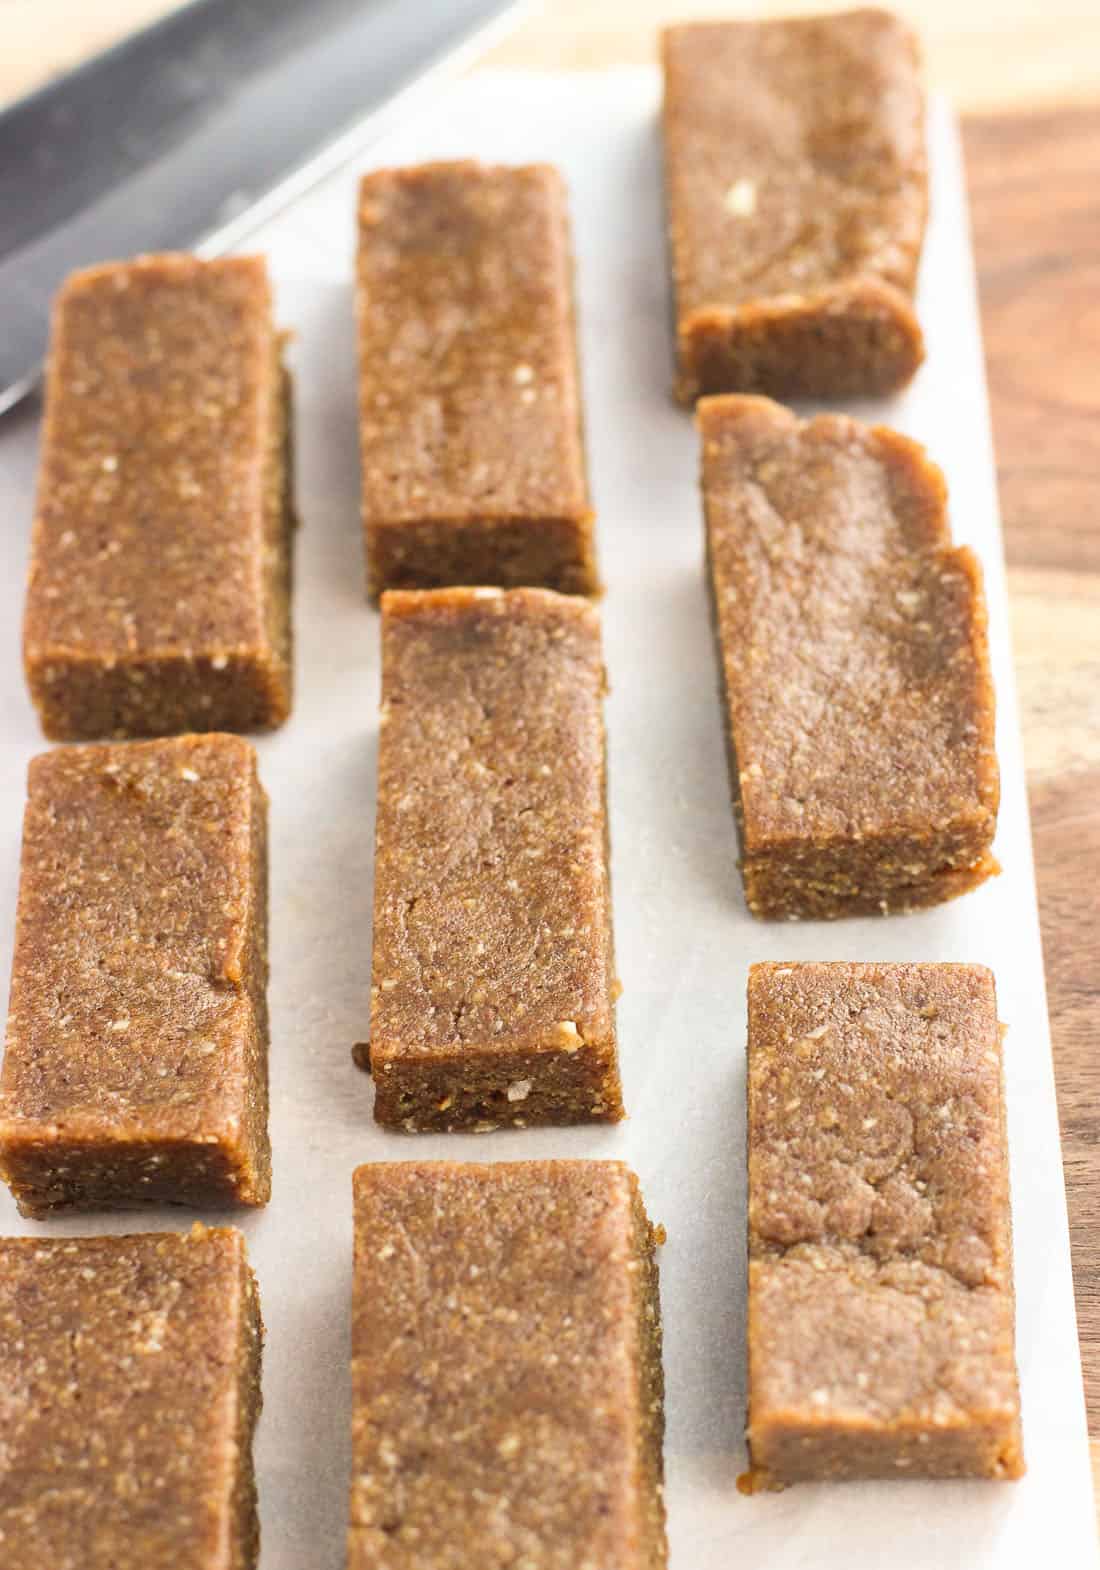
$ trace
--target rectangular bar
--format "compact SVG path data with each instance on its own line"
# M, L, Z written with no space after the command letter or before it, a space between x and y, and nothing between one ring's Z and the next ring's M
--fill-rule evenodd
M599 1566L601 1570L662 1570L667 1562L663 1497L663 1382L656 1250L664 1230L649 1223L634 1173L618 1162L540 1161L491 1165L412 1163L361 1166L354 1175L355 1239L352 1346L353 1466L347 1570L445 1565L454 1570L481 1570L486 1565Z
M709 579L724 697L731 780L748 908L757 916L818 918L915 910L971 890L999 869L991 854L1000 794L981 566L968 548L952 546L943 475L917 444L884 427L867 428L843 416L822 416L805 423L768 399L705 399L699 406Z
M665 180L676 317L677 397L689 404L702 394L728 392L830 397L883 395L906 383L924 358L923 339L911 305L928 206L923 103L917 45L906 25L886 11L869 10L784 20L698 23L671 27L663 32Z
M623 1114L617 1057L603 709L605 682L598 611L589 602L543 590L454 589L388 593L382 600L382 709L378 772L370 1060L378 1122L411 1131L618 1120Z
M363 508L369 591L468 584L549 587L563 592L594 593L599 589L584 450L566 188L552 165L491 166L466 161L375 171L362 181L359 212L358 300Z
M4 1391L4 1474L0 1497L0 1560L8 1567L96 1570L255 1570L260 1546L251 1442L261 1403L260 1380L263 1329L257 1291L240 1232L195 1225L189 1233L55 1239L0 1239L0 1386Z
M748 988L748 1394L749 1488L779 1487L802 1480L883 1477L1017 1478L1024 1471L1014 1341L1015 1304L1000 1032L992 974L977 964L753 964Z
M56 301L45 391L45 421L24 623L25 674L45 735L58 741L219 730L262 731L282 724L291 709L290 613L292 505L289 380L282 365L265 262L259 256L203 261L184 255L159 255L98 266L70 276Z
M26 1216L158 1202L208 1206L266 1204L270 1190L267 1069L267 805L251 744L233 736L205 735L127 745L91 745L46 753L30 763L6 1050L0 1081L0 1173Z

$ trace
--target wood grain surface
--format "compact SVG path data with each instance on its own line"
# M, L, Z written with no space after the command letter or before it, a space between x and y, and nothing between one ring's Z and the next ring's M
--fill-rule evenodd
M1080 1334L1091 1434L1100 1435L1100 1056L1095 1049L1100 991L1100 529L1097 524L1100 464L1097 424L1100 405L1100 210L1095 195L1100 108L966 118L964 131L1006 545L1014 642L1021 704L1071 1227Z
M917 0L897 6L923 33L931 81L962 110L1009 571L1009 585L1057 1072L1082 1350L1096 1477L1100 1480L1100 1060L1094 1023L1100 1011L1100 444L1100 204L1095 191L1100 150L1100 7L1095 0ZM536 67L594 67L653 58L656 27L673 19L832 9L830 4L754 0L550 0L492 53L491 62ZM0 104L173 7L171 0L0 0Z

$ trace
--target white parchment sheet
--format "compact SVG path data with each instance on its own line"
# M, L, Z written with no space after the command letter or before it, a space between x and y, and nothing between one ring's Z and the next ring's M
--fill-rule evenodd
M616 943L624 992L618 1015L628 1121L616 1128L414 1137L381 1133L370 1120L371 1083L351 1065L350 1046L367 1035L378 665L378 620L362 600L351 282L356 171L348 168L267 227L248 247L270 253L282 322L295 331L301 531L297 555L298 689L294 717L281 734L260 740L261 772L272 799L272 1123L276 1188L268 1211L243 1218L269 1332L258 1453L264 1570L340 1570L349 1466L348 1326L351 1168L365 1159L623 1157L639 1171L651 1215L669 1229L661 1264L666 1339L668 1504L673 1569L1029 1570L1048 1561L1072 1570L1097 1564L1056 1110L986 400L962 174L953 123L941 107L932 115L933 211L920 292L930 358L906 397L862 410L923 440L948 473L956 537L975 546L987 570L1004 792L997 846L1005 874L973 895L926 914L830 924L762 924L747 917L741 894L703 582L696 439L690 418L670 402L669 312L659 190L655 74L627 70L589 76L478 75L437 96L416 124L374 146L361 165L467 155L495 161L554 160L572 189L589 445L604 578ZM1027 1476L1019 1485L902 1483L799 1487L779 1496L741 1498L733 1481L744 1465L744 990L751 960L982 960L996 970L1006 1044ZM9 964L26 759L42 745L22 683L17 643L38 419L31 409L0 427L4 570L0 590L0 968ZM190 1224L182 1211L23 1224L5 1190L0 1196L0 1231L80 1234Z

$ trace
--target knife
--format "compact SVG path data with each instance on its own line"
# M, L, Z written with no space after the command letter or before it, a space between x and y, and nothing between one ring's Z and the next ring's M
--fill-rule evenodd
M192 0L162 20L0 113L0 414L34 388L45 355L52 297L64 277L76 267L150 251L197 249L206 256L223 252L382 132L435 67L460 65L525 7L514 0Z

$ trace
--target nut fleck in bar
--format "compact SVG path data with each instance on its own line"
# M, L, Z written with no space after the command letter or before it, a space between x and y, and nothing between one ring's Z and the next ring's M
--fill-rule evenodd
M271 1187L267 1123L267 805L250 744L234 736L210 735L131 744L92 745L60 750L35 758L30 766L6 1051L0 1082L0 1172L26 1215L165 1202L204 1206L265 1204Z
M943 477L917 444L883 427L867 428L844 416L822 416L805 423L769 400L732 396L703 400L699 406L708 561L746 899L758 916L818 918L916 909L966 893L999 869L991 854L1000 794L981 567L969 549L951 545Z
M0 1386L4 1391L4 1462L0 1501L0 1562L9 1570L47 1570L255 1570L259 1539L251 1440L261 1404L260 1373L263 1329L255 1283L239 1232L195 1225L189 1233L55 1239L0 1239Z
M361 182L358 278L363 508L370 592L460 584L533 585L591 594L599 588L584 454L566 190L559 172L551 166L485 166L466 161L375 172Z
M656 1249L664 1232L649 1223L635 1176L619 1162L540 1161L489 1165L403 1163L362 1166L354 1173L355 1249L352 1332L353 1464L347 1570L445 1565L454 1570L481 1570L488 1565L597 1566L602 1570L664 1570L667 1560L662 1492L663 1388Z
M743 1487L778 1487L804 1480L882 1477L1017 1478L1024 1471L1015 1355L1010 1205L1000 1042L993 977L983 966L940 964L791 964L751 966L748 995L748 1166L749 1172L748 1425L751 1471Z
M715 22L670 27L663 35L665 173L679 368L678 395L686 403L705 393L742 392L831 397L885 394L907 382L923 359L923 341L911 304L927 209L924 109L915 41L905 25L885 11L861 10L843 14L763 22Z
M615 984L609 879L603 710L604 676L598 611L588 601L543 590L453 589L388 592L382 599L382 719L379 760L370 1058L377 1120L395 1128L487 1131L498 1126L618 1120L622 1115L614 1017Z
M46 736L61 740L272 728L286 720L291 704L290 584L292 523L289 386L281 361L265 264L258 256L205 262L180 254L102 265L69 277L56 302L46 381L43 443L24 626L25 674Z

